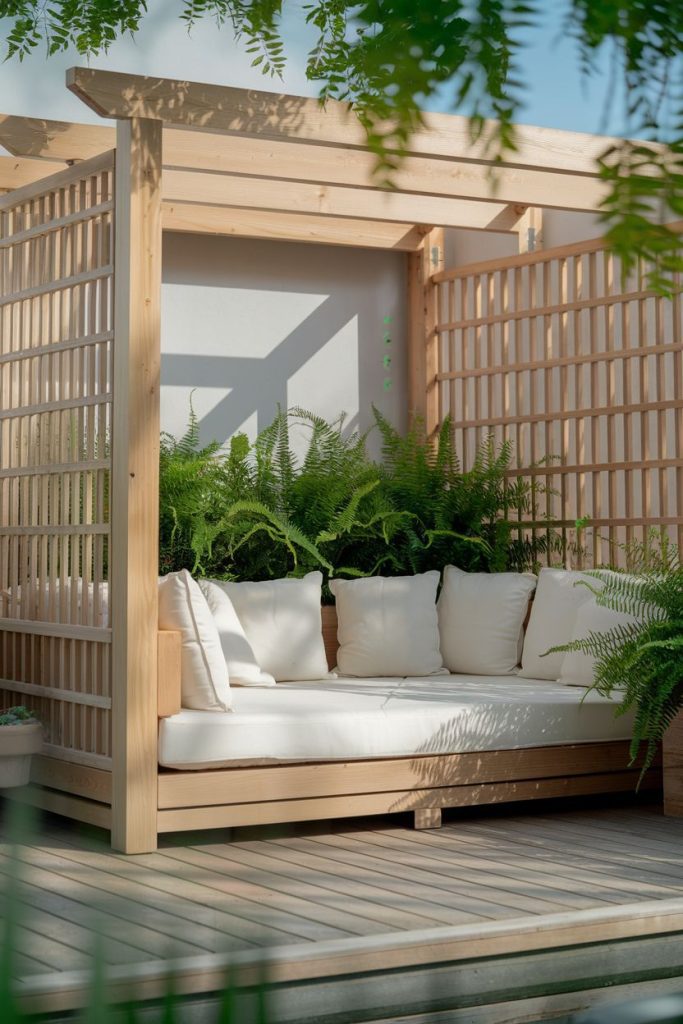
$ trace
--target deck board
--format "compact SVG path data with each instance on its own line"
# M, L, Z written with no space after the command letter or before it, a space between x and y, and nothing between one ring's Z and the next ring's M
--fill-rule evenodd
M128 857L110 851L107 834L54 818L45 819L38 834L17 848L21 877L15 893L23 915L14 970L18 976L77 970L89 964L98 931L103 955L109 964L123 965L295 944L366 939L445 927L485 924L683 897L682 821L664 818L656 806L564 808L560 806L450 813L442 830L414 832L394 817L276 828L207 832L164 837L158 853ZM0 824L0 886L16 870Z

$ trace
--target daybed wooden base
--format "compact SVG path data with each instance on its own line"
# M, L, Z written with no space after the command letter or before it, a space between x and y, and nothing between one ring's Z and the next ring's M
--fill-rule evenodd
M158 777L157 833L198 829L225 828L413 811L416 828L439 828L442 808L504 803L513 801L634 791L639 773L628 766L628 744L622 741L414 758L249 767L203 771L160 770ZM33 778L37 784L23 792L23 798L46 810L106 828L110 827L111 779L109 773L44 757L36 759ZM640 788L653 791L661 786L661 771L657 766L648 773Z

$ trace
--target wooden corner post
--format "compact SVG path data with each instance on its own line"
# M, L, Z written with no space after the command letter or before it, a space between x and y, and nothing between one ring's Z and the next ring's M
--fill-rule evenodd
M427 436L432 437L438 428L440 421L439 388L437 376L439 369L439 337L436 329L438 321L438 286L432 279L434 274L443 269L444 249L444 232L442 228L431 228L424 235L417 251L408 255L408 358L409 380L409 411L411 419L419 416L424 422Z
M157 843L157 643L159 399L160 346L162 122L135 118L117 122L116 174L113 393L110 581L112 590L112 749L113 757L112 846L126 853L152 851Z

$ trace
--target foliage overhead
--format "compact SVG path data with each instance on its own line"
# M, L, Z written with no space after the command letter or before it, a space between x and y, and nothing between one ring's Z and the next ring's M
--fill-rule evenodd
M595 570L588 574L596 577L596 585L591 587L598 605L632 617L632 623L615 626L605 633L591 632L587 637L554 649L564 651L580 651L596 659L593 689L606 697L617 691L621 703L617 713L635 712L631 756L634 761L642 743L646 745L642 774L651 765L665 731L683 706L683 568L675 546L664 541L659 552L654 552L649 541L633 563L634 572Z
M441 568L450 561L465 569L482 571L529 567L539 551L514 537L514 521L532 509L530 485L508 478L512 452L508 443L497 449L489 439L482 445L470 470L463 472L453 449L450 423L446 420L435 447L426 439L423 424L417 423L403 436L375 409L376 423L382 437L382 463L368 457L365 434L345 433L343 417L331 422L300 409L279 412L273 423L259 434L253 445L243 434L235 435L225 451L214 443L202 447L194 412L183 439L162 435L160 470L160 572L184 568L211 577L253 580L277 578L320 569L327 576L401 575ZM302 458L294 455L293 432L306 440Z
M675 287L675 274L683 269L678 233L665 226L669 220L683 217L683 9L680 0L567 0L551 5L538 0L359 0L309 0L303 4L303 16L316 35L307 60L307 77L318 85L321 98L350 101L366 130L370 146L378 154L378 179L388 184L422 119L421 108L446 95L454 108L470 116L472 138L481 140L493 165L505 158L514 160L516 123L523 108L525 50L534 27L548 20L562 33L574 36L578 50L577 75L595 75L598 54L607 48L612 52L613 80L607 103L613 102L618 78L625 90L624 132L645 141L634 143L623 140L610 147L599 161L599 172L610 188L601 210L607 236L628 272L641 257L655 265L649 283L664 293ZM143 0L0 0L0 17L7 17L8 55L21 59L45 43L49 55L73 46L86 57L105 51L120 34L137 33L148 8ZM190 29L199 19L212 18L220 26L227 25L265 75L282 76L286 61L280 21L288 0L184 0L178 13ZM288 1L294 15L301 15L301 4Z

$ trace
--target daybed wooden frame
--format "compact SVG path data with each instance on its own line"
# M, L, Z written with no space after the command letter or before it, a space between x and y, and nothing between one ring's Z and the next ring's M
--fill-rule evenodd
M0 162L0 251L0 590L5 590L0 627L0 689L4 700L33 702L46 724L49 739L26 797L45 808L111 829L113 846L128 853L153 850L161 831L411 809L420 827L438 824L441 807L566 794L613 792L634 786L623 743L608 743L454 756L196 772L159 771L156 722L178 705L178 638L157 633L157 580L161 229L397 250L407 254L409 409L423 416L430 433L438 429L457 378L485 381L498 344L507 352L510 336L496 337L497 324L534 323L533 287L527 308L507 302L506 263L476 268L456 295L456 275L443 271L444 227L518 233L523 241L538 207L593 211L605 192L593 163L610 139L523 127L514 161L498 168L495 198L490 191L491 164L471 142L465 119L429 114L390 191L376 187L369 176L373 164L362 131L347 107L307 99L77 68L68 72L68 87L102 117L116 119L116 128L1 117L0 142L14 155ZM554 307L544 290L543 318L574 316L574 353L536 357L530 348L510 369L543 375L547 402L554 371L565 381L568 366L590 366L596 389L580 423L598 422L598 367L637 358L644 381L648 358L671 360L680 374L683 348L677 299L669 343L617 353L597 344L597 318L637 301L641 328L652 313L660 326L669 308L646 292L626 296L594 269L600 244L592 244L591 297L573 294ZM658 417L659 454L635 450L627 434L627 477L654 471L672 508L658 518L648 503L637 521L628 498L625 523L680 525L683 491L681 396L626 397L621 414ZM476 397L474 428L487 431L528 418L552 442L547 404L520 416L507 403L501 416L491 410L496 388L490 383L486 401ZM594 496L614 518L615 445L610 466L593 457ZM584 252L572 246L528 259L523 267L561 267ZM444 370L442 358L460 336L474 361ZM103 618L101 582L110 584L109 621ZM501 285L484 309L478 301L495 278ZM664 458L664 438L678 435L677 449ZM486 353L479 352L477 331L486 327ZM591 328L581 333L580 313L587 309ZM589 353L580 351L579 337L588 338ZM599 483L609 477L604 499Z

